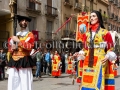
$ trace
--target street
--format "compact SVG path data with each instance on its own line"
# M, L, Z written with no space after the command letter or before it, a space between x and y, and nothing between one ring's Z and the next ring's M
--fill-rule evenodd
M79 90L79 84L75 82L73 86L72 84L73 78L70 78L69 75L65 74L62 74L62 76L58 78L55 78L51 76L46 75L42 76L43 77L39 80L38 80L34 78L33 83L33 90ZM120 68L119 66L118 73L118 77L115 78L115 83L116 89L114 90L120 90ZM7 90L7 80L3 80L5 81L0 81L0 90Z

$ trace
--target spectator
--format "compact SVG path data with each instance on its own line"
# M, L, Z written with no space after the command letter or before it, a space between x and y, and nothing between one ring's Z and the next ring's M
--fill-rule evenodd
M41 63L43 56L42 55L42 51L41 53L40 48L37 49L36 58L36 78L38 78L38 80L41 76Z
M48 75L51 75L51 69L50 64L51 66L51 60L50 51L48 49L48 51L45 55L45 60L47 64L47 66L46 66L48 73L47 71Z
M6 59L6 53L2 52L4 51L1 47L0 52L0 80L5 79L5 71L6 61L7 57Z

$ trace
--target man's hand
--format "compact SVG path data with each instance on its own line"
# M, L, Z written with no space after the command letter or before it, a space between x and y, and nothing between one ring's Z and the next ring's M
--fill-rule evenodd
M16 44L12 44L11 48L13 49L13 50L17 48Z
M20 41L17 36L12 36L12 40L19 43Z

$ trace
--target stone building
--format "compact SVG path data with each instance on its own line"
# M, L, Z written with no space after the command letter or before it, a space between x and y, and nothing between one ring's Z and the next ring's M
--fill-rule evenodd
M93 10L97 10L101 12L104 22L105 27L108 28L108 5L109 5L108 1L102 0L61 0L61 13L62 19L61 17L62 23L62 24L67 21L69 17L70 18L73 13L74 15L73 14L72 18L61 30L62 35L61 36L62 41L65 42L69 47L68 42L69 40L69 43L75 41L75 34L77 27L76 29L77 23L77 14L83 11L89 12Z
M109 2L108 12L109 14L109 24L108 22L109 26L109 29L113 37L114 36L113 38L116 40L114 40L115 46L115 52L120 54L120 0L108 0Z
M0 48L4 47L3 46L4 41L8 39L9 36L12 35L12 26L13 26L10 12L9 7L9 0L0 0Z
M39 34L38 41L35 42L42 43L44 44L41 44L45 47L44 43L50 43L54 41L69 40L75 41L75 33L77 25L77 14L83 11L85 11L89 12L92 10L99 10L102 14L104 20L104 24L107 29L108 27L108 8L109 4L107 0L17 0L17 13L18 15L22 15L30 17L32 20L29 24L28 28L29 28L30 31L35 31ZM11 0L0 0L0 28L1 32L3 31L2 35L0 35L0 42L5 41L3 40L8 38L8 37L13 35L15 31L14 32L13 23L14 25L13 20L10 16L11 16L10 13L9 3ZM65 23L71 16L72 15L73 15L70 21L66 23ZM17 26L16 33L20 29L17 24ZM3 34L4 36L4 37L2 36ZM13 1L15 0L12 0ZM63 25L64 24L66 25Z
M14 22L12 17L11 16L11 12L9 7L9 3L12 2L17 1L17 15L21 15L30 17L32 20L29 24L28 28L29 28L30 31L37 31L37 32L39 36L37 42L50 42L54 39L59 39L61 34L57 35L57 37L53 34L61 25L61 0L0 0L0 31L2 32L0 36L0 41L1 45L0 47L2 47L2 43L5 39L6 41L8 37L14 35L14 33L19 31L20 28L17 23L17 25L16 32L15 30L13 26L14 26Z

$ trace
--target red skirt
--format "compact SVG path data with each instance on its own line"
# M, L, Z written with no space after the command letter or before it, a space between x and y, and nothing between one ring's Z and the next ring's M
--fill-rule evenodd
M61 76L61 70L60 69L57 71L52 71L52 76Z

